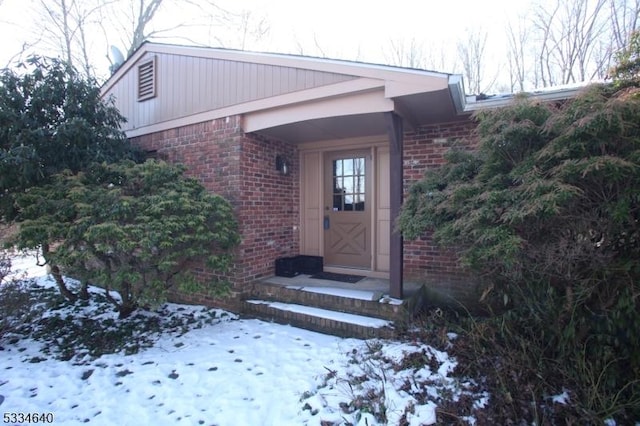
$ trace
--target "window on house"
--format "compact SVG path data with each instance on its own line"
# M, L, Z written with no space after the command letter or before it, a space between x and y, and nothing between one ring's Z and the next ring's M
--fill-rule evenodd
M138 101L142 101L156 97L156 60L155 57L138 66Z

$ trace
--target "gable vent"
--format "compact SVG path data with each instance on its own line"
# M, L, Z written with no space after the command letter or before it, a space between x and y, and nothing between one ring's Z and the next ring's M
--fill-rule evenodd
M138 101L143 101L152 98L156 96L156 62L155 58L143 63L138 66Z

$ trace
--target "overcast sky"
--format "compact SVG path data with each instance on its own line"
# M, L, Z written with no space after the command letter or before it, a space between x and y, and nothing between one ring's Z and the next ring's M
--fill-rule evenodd
M505 18L507 4L512 12L517 4L525 5L525 1L475 0L395 0L391 1L359 0L333 0L311 1L289 0L272 1L246 0L241 1L235 0L228 4L242 4L245 8L258 11L267 15L270 22L274 46L291 47L293 42L299 41L310 49L314 47L314 35L322 49L344 56L362 54L375 55L393 39L409 38L430 39L438 41L452 38L469 27L483 25L487 28L500 25Z
M261 43L257 43L255 47L276 51L292 51L301 45L311 52L316 48L314 38L325 53L343 57L372 56L381 55L382 48L387 46L392 39L413 38L440 41L455 38L467 28L480 25L488 29L495 27L501 29L506 18L520 11L525 12L529 2L525 0L448 0L400 0L386 1L364 0L330 0L312 1L290 0L218 0L218 4L227 9L237 11L250 10L255 17L264 16L269 23L270 31ZM38 27L37 17L29 11L34 0L0 0L0 20L2 27L1 60L12 56L23 41L29 39L34 26ZM173 22L184 7L171 5L176 1L168 0L160 17L164 21Z
M530 0L386 0L322 0L318 1L298 0L219 0L220 4L232 10L251 10L255 16L265 16L270 25L269 34L260 41L248 44L246 48L253 50L303 54L378 63L392 63L391 42L404 43L407 47L413 39L425 55L441 56L440 51L443 47L447 55L456 56L456 41L470 32L481 29L489 33L488 40L493 46L491 55L503 55L505 42L503 38L506 21L528 12ZM437 69L436 71L456 72L456 69Z
M393 54L392 42L409 50L412 43L420 51L421 61L430 64L423 67L442 72L461 73L460 65L457 61L456 42L479 30L487 32L490 48L485 56L485 67L494 67L496 76L506 50L504 35L505 22L527 14L532 0L395 0L389 1L367 0L219 0L215 3L228 10L236 12L250 11L254 23L264 18L270 31L258 40L248 38L243 47L248 50L301 54L376 63L399 65ZM0 0L0 66L5 66L25 42L33 41L43 26L33 8L42 0ZM188 29L189 38L200 43L218 47L241 48L238 27L224 28ZM91 60L99 77L107 78L109 64L107 56L111 43L126 52L126 47L118 38L118 32L111 32L108 42L103 40L91 50ZM179 0L166 0L155 21L158 27L168 28L184 20L183 16L188 7ZM191 44L183 38L168 38L156 41ZM51 55L42 42L35 50L40 54ZM171 35L186 35L183 29L174 31Z

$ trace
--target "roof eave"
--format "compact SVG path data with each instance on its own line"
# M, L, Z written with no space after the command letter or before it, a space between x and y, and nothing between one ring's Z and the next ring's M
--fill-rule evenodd
M450 78L449 86L454 104L458 114L467 114L481 110L504 107L509 105L513 102L515 94L510 94L505 96L480 100L474 100L475 96L468 96L464 95L464 87L461 78ZM532 99L544 102L555 102L570 99L576 97L584 88L584 86L580 87L561 88L535 92L523 92L522 94L527 96ZM456 75L451 77L461 77Z
M453 74L449 76L448 82L449 90L455 110L458 115L462 115L468 112L464 109L466 109L466 99L463 79L461 75L457 74Z

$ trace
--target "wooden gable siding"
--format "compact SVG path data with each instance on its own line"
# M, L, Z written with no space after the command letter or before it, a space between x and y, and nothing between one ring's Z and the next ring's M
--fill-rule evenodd
M132 67L111 89L106 95L115 97L116 105L128 121L122 130L129 130L243 103L355 79L355 76L296 68L190 56L165 54L149 52L138 60L138 64L156 56L156 97L139 102L137 98L137 66Z

